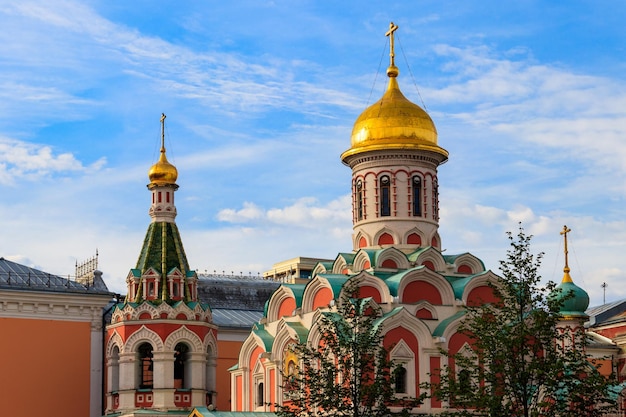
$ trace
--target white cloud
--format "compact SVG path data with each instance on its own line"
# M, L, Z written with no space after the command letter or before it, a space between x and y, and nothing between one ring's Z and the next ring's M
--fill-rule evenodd
M243 208L239 210L229 209L224 209L219 212L217 216L218 220L231 223L243 223L262 218L264 215L264 213L259 207L252 203L244 202L243 204Z
M307 229L321 227L319 225L350 222L350 196L346 195L332 201L325 205L319 205L318 199L311 197L304 197L297 200L291 205L280 208L272 208L264 210L254 204L246 201L243 208L238 210L230 209L221 210L218 214L218 220L233 223L250 223L259 221L277 225L287 226Z
M105 164L106 159L102 158L86 168L72 153L63 153L55 154L50 146L46 145L33 144L9 138L0 138L0 184L10 185L14 183L16 179L23 178L33 181L54 173L84 172L89 169L90 171L98 170Z

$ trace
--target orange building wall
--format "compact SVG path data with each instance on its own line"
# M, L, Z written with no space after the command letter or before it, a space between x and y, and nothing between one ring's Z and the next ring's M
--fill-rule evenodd
M31 319L0 318L0 368L2 375L0 379L0 416L24 417L32 414L32 406L39 406L48 417L89 416L91 335L90 323Z
M238 356L243 342L233 341L218 341L218 356L216 364L216 380L217 402L216 406L218 411L231 411L231 379L228 369L238 363Z

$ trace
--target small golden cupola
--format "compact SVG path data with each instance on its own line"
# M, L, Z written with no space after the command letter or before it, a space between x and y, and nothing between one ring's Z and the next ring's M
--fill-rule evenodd
M163 130L164 122L166 116L162 113L161 119L162 127L160 156L158 161L148 170L148 176L151 183L160 185L171 184L175 184L178 176L177 168L167 160L164 142L164 134Z
M406 98L400 90L397 79L399 71L395 64L394 41L394 33L399 27L392 22L386 35L390 37L390 65L387 70L389 80L387 89L382 98L365 110L357 119L352 130L351 141L351 147L340 156L345 165L349 165L348 159L354 155L372 151L399 149L430 151L437 153L443 161L447 160L448 152L437 144L437 130L432 120L426 111Z

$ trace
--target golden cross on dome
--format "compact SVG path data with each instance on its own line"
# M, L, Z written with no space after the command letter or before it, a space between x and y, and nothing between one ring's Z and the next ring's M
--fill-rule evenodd
M394 57L395 59L394 42L394 33L398 28L399 27L392 22L391 21L389 30L386 32L385 36L391 37L390 38L390 66L395 66L395 62Z
M564 246L565 260L565 264L564 271L569 271L568 262L568 253L567 238L567 234L572 231L565 225L564 224L563 229L560 233L560 234L564 236Z
M165 151L164 140L164 122L166 118L166 116L163 112L162 115L160 119L161 125L161 152L163 152Z

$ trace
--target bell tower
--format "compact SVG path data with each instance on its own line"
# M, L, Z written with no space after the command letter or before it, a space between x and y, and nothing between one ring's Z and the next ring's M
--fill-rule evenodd
M164 139L165 115L161 115L161 146L159 160L148 171L149 183L147 187L151 194L150 222L135 268L131 269L127 277L127 294L124 300L113 307L111 321L106 330L106 413L118 416L135 416L137 411L148 409L156 416L177 410L190 412L192 408L214 404L216 392L215 379L217 351L217 328L212 322L212 315L209 306L198 301L197 283L198 277L195 271L190 269L175 220L177 212L174 203L178 174L176 167L167 161Z

